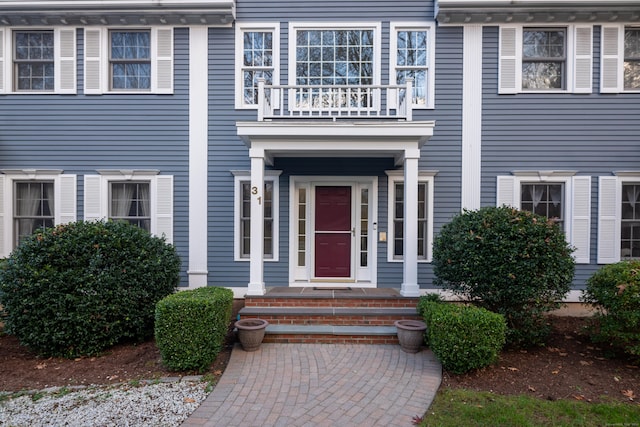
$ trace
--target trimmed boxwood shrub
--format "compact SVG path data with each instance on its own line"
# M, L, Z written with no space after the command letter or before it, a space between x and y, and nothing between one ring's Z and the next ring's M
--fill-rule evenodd
M155 315L155 338L162 357L163 363L170 369L178 371L187 370L193 370L204 371L215 359L221 350L231 319L233 300L233 293L230 289L215 287L205 287L196 289L178 292L163 299L157 303Z
M127 340L141 341L152 337L155 305L160 299L174 292L179 280L180 260L173 246L141 229L126 222L85 222L81 221L43 230L24 240L13 252L0 269L0 302L6 311L5 326L7 333L15 335L22 343L41 355L71 357L94 355L115 344Z
M592 339L596 342L609 344L613 350L621 350L632 356L640 357L640 261L634 260L606 265L596 272L588 279L586 289L581 297L582 301L593 306L597 310L595 315L597 327L591 330Z
M544 344L549 331L549 325L544 314L561 306L562 299L570 289L574 275L575 264L571 254L573 250L566 242L564 234L558 225L544 217L509 207L486 207L476 211L465 211L443 227L434 241L433 255L434 283L452 291L465 299L489 310L504 315L508 325L507 342L512 345L521 346Z
M459 374L486 366L496 361L505 342L506 324L503 316L478 307L451 303L442 303L427 301L421 305L421 312L427 327L428 345L446 370Z

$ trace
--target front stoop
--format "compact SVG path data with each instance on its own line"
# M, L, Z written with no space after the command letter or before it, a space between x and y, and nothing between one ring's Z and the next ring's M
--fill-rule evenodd
M404 319L421 320L416 311L418 298L403 297L394 289L373 289L367 288L335 289L282 287L268 288L266 295L260 296L246 296L245 307L239 311L240 318L259 318L267 320L270 324L267 328L264 342L279 343L327 343L398 344L397 332L393 321Z

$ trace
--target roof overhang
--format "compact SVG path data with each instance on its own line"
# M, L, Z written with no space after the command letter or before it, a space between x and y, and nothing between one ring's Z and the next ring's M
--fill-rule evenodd
M397 165L401 165L406 157L420 158L420 149L433 135L435 121L383 122L364 121L360 122L342 122L296 121L286 122L236 122L237 133L249 148L251 157L263 157L266 163L272 165L274 157L392 157Z
M68 0L64 1L54 0L0 0L0 26L22 26L67 25L77 26L98 25L136 26L143 25L185 25L230 26L235 19L235 0L229 0Z
M608 1L596 0L436 0L436 19L442 25L479 24L494 25L503 23L550 24L557 22L590 22L594 23L611 22L640 22L640 0L612 0Z

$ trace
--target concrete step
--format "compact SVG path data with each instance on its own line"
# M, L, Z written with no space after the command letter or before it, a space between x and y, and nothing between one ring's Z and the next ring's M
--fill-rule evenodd
M401 308L387 307L383 308L377 307L302 307L245 307L239 311L240 318L256 317L267 320L272 324L300 324L304 325L315 324L340 325L393 325L394 320L407 319L419 320L415 307Z

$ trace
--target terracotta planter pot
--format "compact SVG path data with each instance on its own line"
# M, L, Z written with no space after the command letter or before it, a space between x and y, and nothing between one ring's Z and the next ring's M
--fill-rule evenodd
M397 329L397 334L402 350L408 353L417 353L424 342L424 334L427 328L425 322L416 320L398 320L394 322Z
M265 320L256 318L250 318L248 319L242 319L235 322L235 326L237 329L238 338L244 350L249 352L258 350L263 340L265 334L265 330L269 323Z

